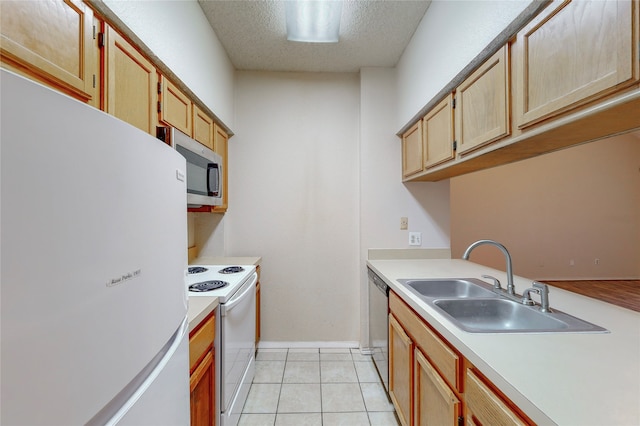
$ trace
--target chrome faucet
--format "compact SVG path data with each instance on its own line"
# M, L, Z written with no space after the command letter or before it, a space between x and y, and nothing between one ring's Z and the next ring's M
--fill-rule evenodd
M551 312L549 305L549 300L548 296L549 292L548 285L534 281L531 288L524 290L522 300L523 304L531 306L535 304L531 299L530 294L533 293L539 294L541 299L540 308L540 312L546 313Z
M514 296L516 295L515 291L515 287L513 282L512 261L511 257L508 251L505 246L495 241L491 240L480 240L475 242L468 247L461 258L467 261L472 250L481 245L487 244L495 246L502 251L506 258L507 287L506 291L508 295ZM500 288L499 284L493 286L497 289Z

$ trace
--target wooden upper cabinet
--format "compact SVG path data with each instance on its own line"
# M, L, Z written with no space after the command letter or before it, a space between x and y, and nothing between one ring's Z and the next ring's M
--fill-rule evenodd
M637 1L557 1L552 3L518 33L517 44L521 50L518 55L518 77L517 90L521 91L522 108L519 126L525 127L612 92L625 84L629 84L638 79L638 52L634 22L637 18Z
M139 52L125 39L112 28L107 26L106 37L105 94L105 108L106 112L131 124L152 135L156 136L157 116L157 74L154 65Z
M424 154L424 160L425 168L433 167L454 158L454 150L453 146L454 140L453 107L453 94L450 94L425 115L423 122Z
M422 171L424 167L423 162L423 148L422 125L422 120L420 120L405 132L402 137L402 166L403 178Z
M228 208L228 134L216 123L214 126L214 145L213 150L222 157L222 205L213 207L212 212L226 212Z
M95 95L94 85L95 61L97 54L93 40L93 11L80 0L51 1L1 1L0 6L0 54L3 64L8 68L36 79L79 99L86 102L92 99Z
M194 104L193 109L193 138L197 141L211 149L214 150L214 122L212 118L207 115L207 114Z
M161 99L159 109L159 120L164 123L176 128L191 137L193 127L192 112L193 104L189 97L183 93L180 89L164 76L161 76Z
M457 152L462 154L506 136L510 134L509 63L509 48L507 44L486 61L457 88L455 115L455 132L458 145Z

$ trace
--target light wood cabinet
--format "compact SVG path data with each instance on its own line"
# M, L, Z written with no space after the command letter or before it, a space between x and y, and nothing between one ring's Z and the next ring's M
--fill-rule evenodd
M637 29L634 29L634 8L638 7L638 1L564 1L556 0L518 33L517 44L520 48L517 90L521 91L522 110L519 120L519 127L525 127L612 92L622 85L636 81L638 77Z
M390 352L389 369L389 393L402 425L447 425L456 426L466 419L466 424L489 425L517 425L530 424L516 410L509 401L491 390L491 385L472 372L475 367L461 356L455 349L404 302L395 292L391 291L389 295L389 348ZM511 423L503 419L512 419ZM488 403L494 404L487 408Z
M110 114L127 122L152 135L156 136L157 116L157 74L155 66L139 52L123 37L111 27L106 27L105 80L105 110Z
M159 120L163 123L171 126L192 137L193 121L193 104L189 97L183 93L180 89L164 76L161 76L161 99L159 102Z
M215 351L214 347L215 329L215 311L190 333L189 348L190 367L191 413L191 426L208 426L215 425L216 410L215 401Z
M506 136L510 133L509 46L504 46L486 61L456 89L455 124L455 133L458 146L457 153L463 154Z
M422 171L424 167L423 158L423 147L422 124L422 120L420 120L404 133L402 137L402 167L403 177L407 177Z
M466 390L465 395L467 424L474 425L493 425L497 426L526 425L526 423L477 375L471 369L467 369L466 378Z
M214 128L214 145L213 150L222 157L222 203L220 206L216 206L211 210L214 212L226 212L228 207L228 136L222 127L215 123Z
M432 425L434 426L445 425L458 426L458 418L462 415L461 402L422 353L422 352L416 349L414 369L415 376L414 380L415 408L415 425L424 426Z
M393 315L389 315L389 395L396 409L397 416L403 426L413 425L412 418L413 404L412 395L413 377L412 370L414 347L413 343L400 324Z
M3 66L14 71L35 79L81 100L87 102L95 98L96 76L95 58L98 55L94 41L93 11L80 0L60 0L58 1L2 1L0 7L0 56Z
M424 164L425 168L429 168L450 160L454 158L454 134L453 111L453 94L450 94L424 116L423 122L424 154Z
M202 144L213 150L214 148L214 120L204 112L196 105L194 103L193 110L193 138Z

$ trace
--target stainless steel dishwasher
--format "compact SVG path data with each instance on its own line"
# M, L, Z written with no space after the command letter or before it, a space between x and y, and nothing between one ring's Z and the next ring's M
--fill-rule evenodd
M373 360L379 375L387 393L389 379L388 370L389 354L388 345L388 302L389 288L387 284L378 276L371 269L367 268L369 280L369 346L372 352Z

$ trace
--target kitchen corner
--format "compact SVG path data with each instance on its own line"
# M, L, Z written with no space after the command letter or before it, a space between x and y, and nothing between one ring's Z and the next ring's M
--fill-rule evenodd
M506 283L506 273L467 261L454 259L415 259L395 260L371 259L366 263L402 300L471 363L533 421L539 424L640 424L640 386L638 382L640 367L637 362L640 357L640 313L555 288L550 293L551 307L605 327L611 333L517 333L513 334L471 333L460 330L444 315L399 283L399 279L436 278L477 278L489 274ZM518 294L531 286L531 279L515 276L514 283Z

